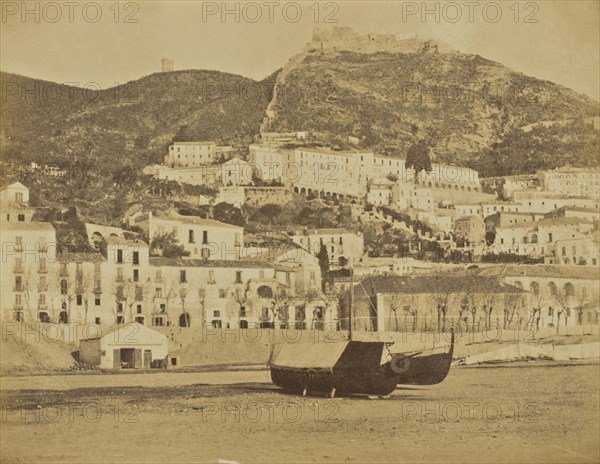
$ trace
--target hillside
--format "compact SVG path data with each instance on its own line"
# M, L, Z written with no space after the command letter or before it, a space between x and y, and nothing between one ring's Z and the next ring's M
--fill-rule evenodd
M527 154L538 160L521 166L521 172L562 165L566 162L582 165L597 165L598 133L591 125L579 124L575 132L568 127L536 128L526 134L518 128L542 121L577 119L599 115L598 102L559 85L520 74L502 65L475 55L419 49L406 52L380 51L368 54L336 48L310 49L295 67L287 70L285 84L278 83L278 88L292 89L304 98L286 98L284 91L275 92L276 100L271 105L274 115L264 130L282 132L300 130L316 132L332 144L343 145L347 135L359 137L361 146L394 156L402 156L417 137L426 137L433 146L435 159L483 169L490 176L514 171L515 154L546 141L551 146L540 160L536 149ZM500 151L499 161L495 162L494 150ZM513 152L511 158L501 154L509 150Z
M64 178L22 174L20 178L32 188L32 202L39 206L73 205L79 207L84 216L110 221L123 210L128 196L140 182L141 170L147 164L161 162L168 145L174 140L215 140L218 144L247 145L257 133L267 105L271 98L274 76L259 82L239 76L213 71L192 70L154 74L116 88L98 91L65 86L7 73L0 73L1 86L16 89L14 95L7 95L7 103L2 105L0 135L3 158L2 181L11 180L17 176L19 167L35 162L41 165L55 166L68 171Z

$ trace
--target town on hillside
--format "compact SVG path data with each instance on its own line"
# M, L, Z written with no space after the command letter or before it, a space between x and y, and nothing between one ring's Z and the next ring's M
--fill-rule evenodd
M156 208L147 202L131 202L119 225L83 222L72 207L48 223L30 200L30 188L16 181L1 190L3 243L2 278L2 319L28 322L103 325L137 323L154 328L293 328L303 330L344 330L348 328L347 295L352 274L357 295L377 300L377 312L365 308L355 324L368 331L439 331L448 324L477 333L493 324L539 329L598 325L600 305L598 283L600 173L581 168L564 167L527 176L482 178L472 169L431 162L427 149L417 145L404 156L388 157L361 150L338 150L306 143L311 134L266 134L248 147L247 158L211 141L172 142L162 164L145 167L149 190L158 197L190 208ZM452 296L440 299L435 289L417 282L434 277L452 281ZM407 297L406 292L392 284L399 279L411 287L406 300L398 310L389 298ZM70 238L76 220L80 225L81 241ZM489 294L485 282L492 282L497 293ZM467 290L473 282L479 282L478 290ZM194 214L194 207L213 215ZM308 218L311 209L320 217Z

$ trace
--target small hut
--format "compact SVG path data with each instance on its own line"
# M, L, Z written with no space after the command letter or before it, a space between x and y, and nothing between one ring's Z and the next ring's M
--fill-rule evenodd
M168 340L166 336L141 324L134 322L111 327L107 330L99 330L98 334L92 337L80 339L79 360L86 364L107 369L113 369L132 368L136 369L145 368L166 368L168 355Z

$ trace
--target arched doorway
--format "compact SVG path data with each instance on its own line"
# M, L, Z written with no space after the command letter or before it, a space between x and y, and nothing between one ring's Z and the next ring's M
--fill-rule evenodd
M240 328L243 329L248 329L248 321L246 320L240 320Z
M68 322L68 315L66 311L61 311L59 314L59 323L63 324L67 324Z
M51 322L49 314L45 311L40 311L38 314L38 318L40 322L44 323L48 323Z

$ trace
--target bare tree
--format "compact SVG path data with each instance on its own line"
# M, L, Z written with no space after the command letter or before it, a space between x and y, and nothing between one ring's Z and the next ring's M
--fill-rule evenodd
M516 312L517 313L521 303L521 295L507 292L504 296L503 301L503 313L504 317L503 326L504 329L508 329L512 323Z
M235 289L232 293L232 295L238 306L237 319L239 325L241 325L242 310L245 306L248 301L249 297L248 286L244 287L240 287Z
M76 274L76 293L81 295L82 300L84 307L84 324L88 322L89 300L94 298L94 275L93 271L89 269L89 267L82 265L80 270Z
M558 319L557 324L557 334L559 331L561 316L564 316L564 325L567 326L570 315L571 307L573 300L573 296L563 289L557 289L557 291L553 293L552 297L553 299L559 307L557 314Z
M432 293L432 298L436 306L437 322L437 328L438 332L443 332L445 329L446 319L449 308L450 301L452 293L451 289L447 289Z
M274 330L276 321L277 316L284 314L283 319L287 325L288 314L287 313L292 297L290 290L285 286L279 285L273 293L271 301L271 306L270 308L272 321L271 321L270 325Z
M56 319L55 309L56 301L60 294L60 278L59 271L56 267L52 267L46 275L47 295L47 302L49 305L51 312L51 318L54 322Z

